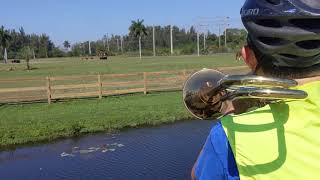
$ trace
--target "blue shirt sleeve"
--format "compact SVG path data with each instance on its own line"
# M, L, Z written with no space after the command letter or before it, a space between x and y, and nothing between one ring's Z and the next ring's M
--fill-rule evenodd
M240 179L234 156L226 135L222 126L221 121L213 127L209 135L203 148L202 152L199 157L195 167L195 175L197 180L236 180Z

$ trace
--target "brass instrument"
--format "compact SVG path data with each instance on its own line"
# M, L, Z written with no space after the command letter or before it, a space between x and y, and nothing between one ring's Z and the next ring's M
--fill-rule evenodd
M192 115L199 119L208 120L215 120L232 113L237 114L241 114L251 107L258 106L262 104L266 105L281 100L298 100L307 98L308 95L305 91L295 90L288 89L299 85L296 81L287 79L273 78L250 75L225 75L218 71L210 69L204 69L193 74L185 83L183 91L183 99L186 107ZM242 106L248 106L243 110L239 110Z

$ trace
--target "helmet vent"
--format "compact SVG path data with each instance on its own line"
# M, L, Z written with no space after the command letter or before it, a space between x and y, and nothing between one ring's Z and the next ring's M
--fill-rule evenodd
M281 28L282 26L280 22L276 20L272 19L261 19L256 21L255 22L255 23L261 26L268 27L277 28Z
M269 3L275 5L279 5L280 4L280 0L265 0Z
M294 25L303 29L312 30L319 30L320 32L320 19L292 19L288 21L290 22L290 23Z
M308 49L308 50L320 48L320 40L307 40L309 41L305 41L297 42L296 44L297 46L302 48L304 49Z
M282 45L286 43L286 41L280 38L268 37L259 37L259 40L263 43L267 45L275 46L280 45Z

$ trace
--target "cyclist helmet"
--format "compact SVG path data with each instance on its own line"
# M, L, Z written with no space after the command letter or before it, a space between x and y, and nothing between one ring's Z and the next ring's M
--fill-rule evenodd
M262 58L258 61L269 61L273 66L289 68L298 68L298 69L311 67L320 64L320 0L247 0L241 10L242 21L248 32L248 45L258 52Z

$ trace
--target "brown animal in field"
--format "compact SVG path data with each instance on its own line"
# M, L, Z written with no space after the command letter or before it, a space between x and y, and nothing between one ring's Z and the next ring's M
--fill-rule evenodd
M101 55L100 60L107 60L109 58L106 56L102 56Z
M21 60L15 59L11 61L13 62L11 63L21 63Z
M107 54L105 53L104 53L100 55L100 60L107 60L108 58Z

